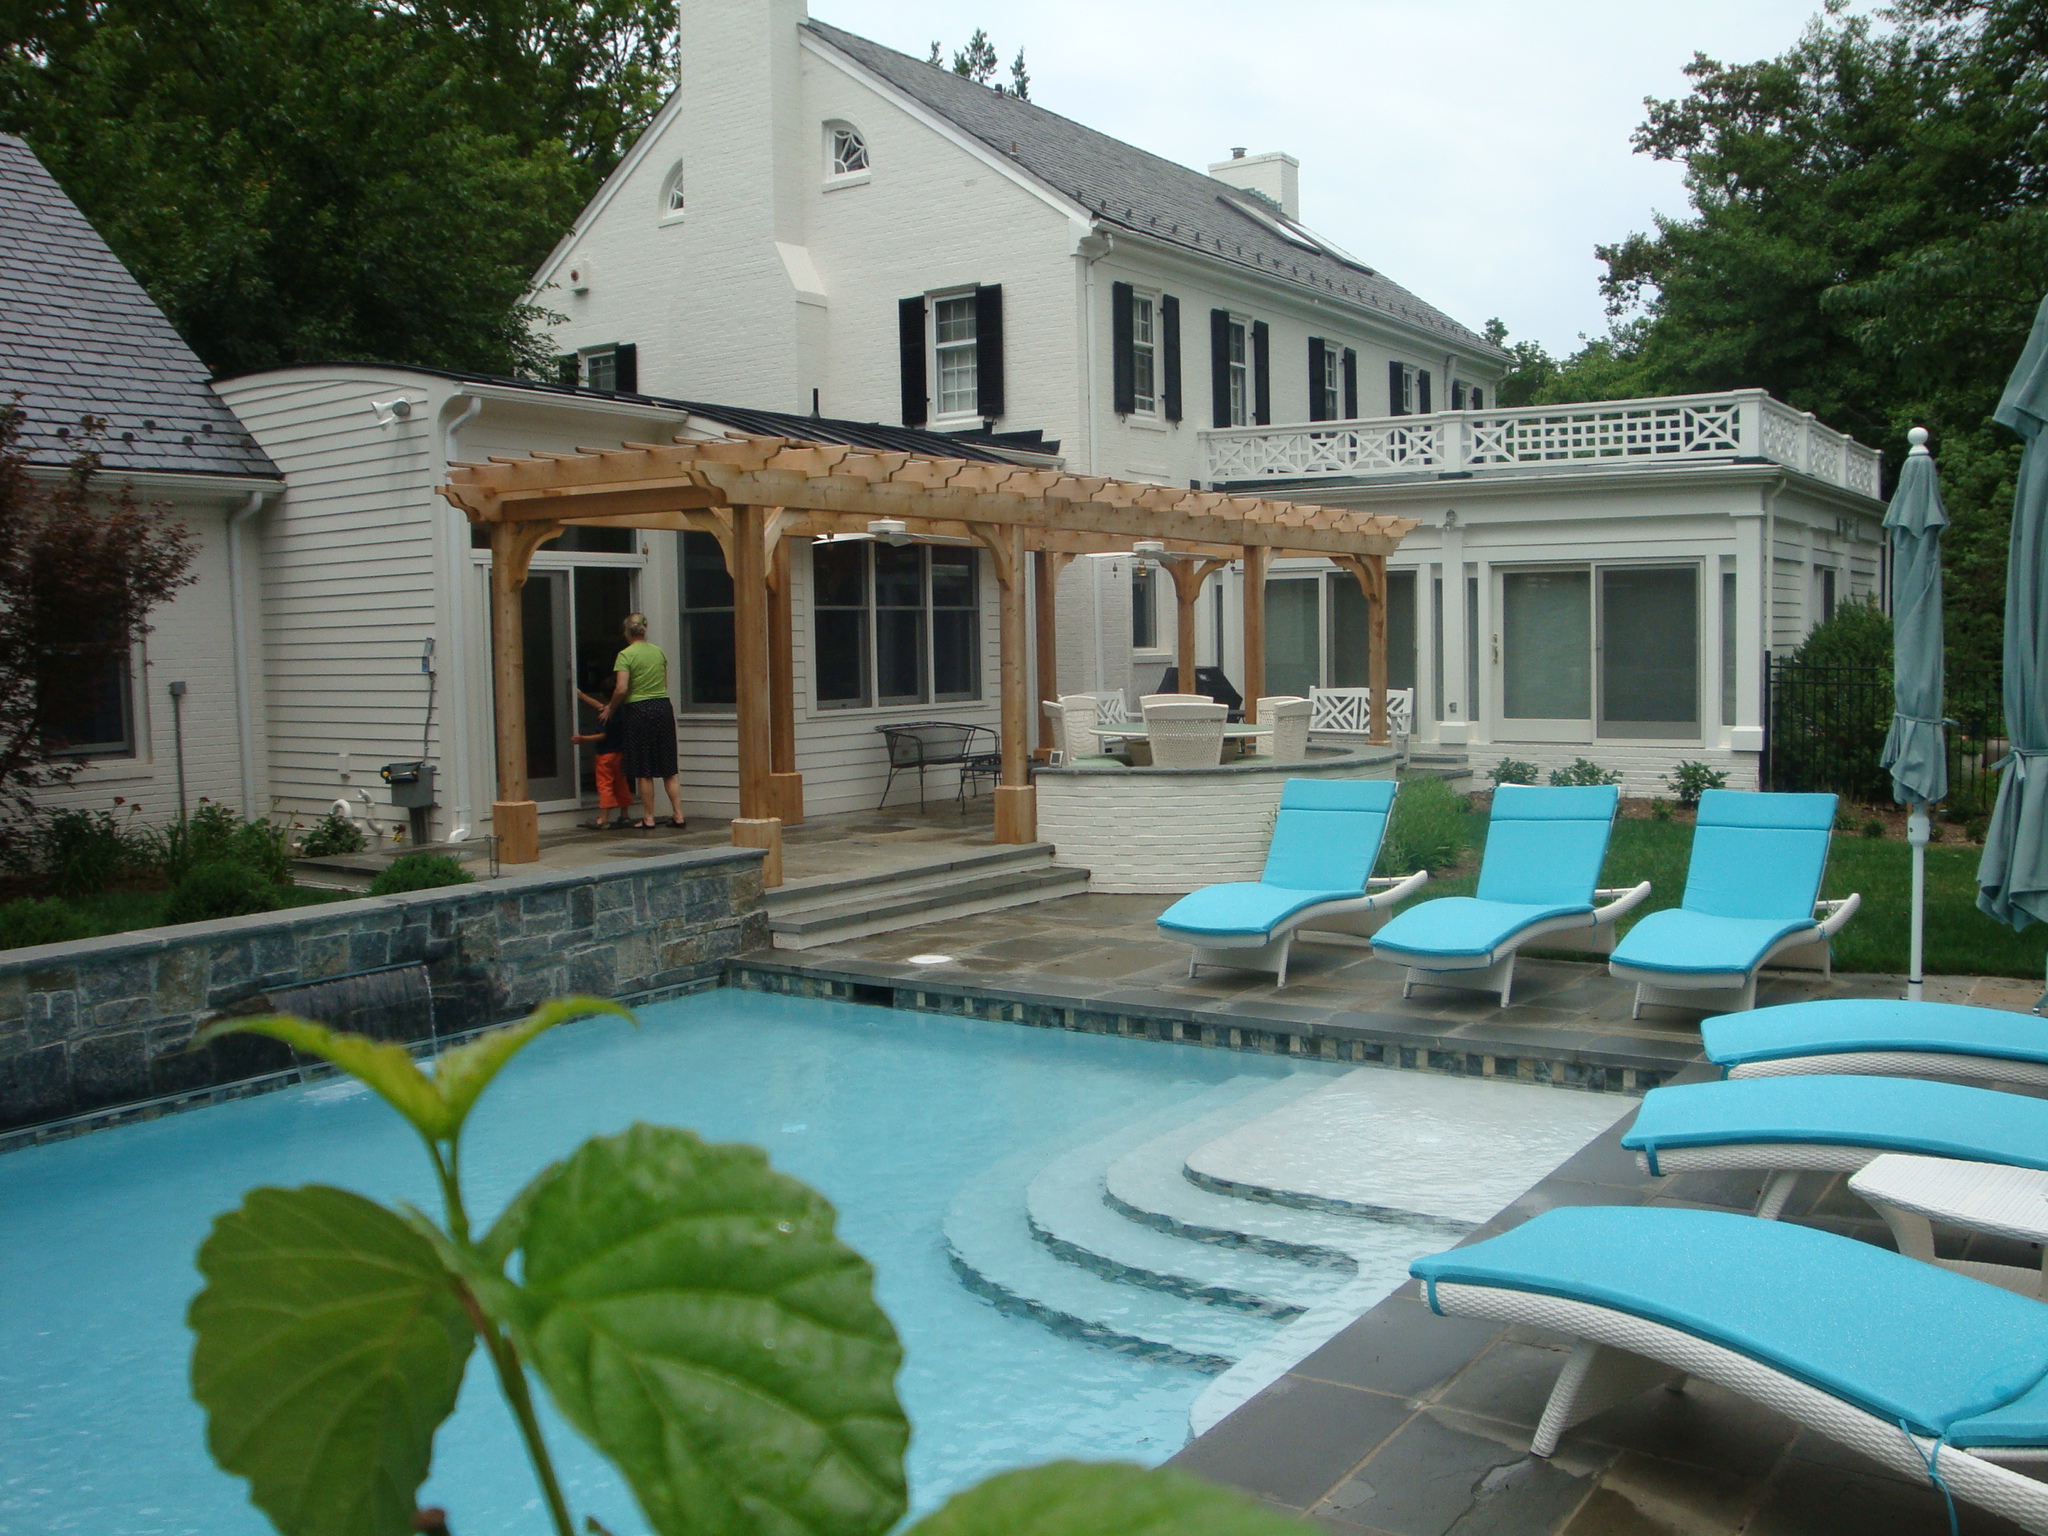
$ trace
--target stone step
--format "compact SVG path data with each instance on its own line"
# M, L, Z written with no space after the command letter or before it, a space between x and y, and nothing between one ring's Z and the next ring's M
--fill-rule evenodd
M884 892L899 894L952 880L1009 869L1049 867L1055 849L1048 842L994 847L945 859L857 873L826 875L788 880L783 886L764 893L763 906L772 915L791 914L822 906L846 903L866 893Z
M837 900L793 910L770 908L769 928L775 948L804 949L956 917L1084 893L1090 877L1086 870L1053 867L1048 862L1038 865L1016 864L986 872L972 871L940 878L921 877L899 884L877 881Z
M1281 1326L1272 1316L1237 1307L1210 1305L1148 1286L1122 1283L1061 1259L1034 1235L1019 1194L1046 1159L1042 1148L1002 1161L962 1187L942 1221L948 1256L965 1284L997 1306L1032 1318L1060 1332L1202 1370L1220 1372L1266 1343Z
M1250 1076L1234 1079L1187 1103L1131 1123L1055 1157L1033 1176L1024 1194L1031 1230L1056 1256L1107 1278L1166 1291L1197 1301L1253 1309L1282 1319L1300 1316L1349 1284L1355 1267L1347 1260L1312 1262L1274 1256L1241 1244L1203 1241L1133 1221L1107 1204L1105 1172L1114 1160L1176 1127L1273 1085L1272 1079Z

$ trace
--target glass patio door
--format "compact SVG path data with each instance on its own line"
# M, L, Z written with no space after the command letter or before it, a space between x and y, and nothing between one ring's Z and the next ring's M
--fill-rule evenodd
M575 718L572 703L570 667L570 572L563 570L532 570L522 589L523 652L528 794L537 803L574 798L577 792L574 749L570 739Z
M1311 688L1320 685L1322 650L1319 596L1322 582L1313 577L1268 580L1266 587L1266 642L1265 679L1267 695L1308 697Z

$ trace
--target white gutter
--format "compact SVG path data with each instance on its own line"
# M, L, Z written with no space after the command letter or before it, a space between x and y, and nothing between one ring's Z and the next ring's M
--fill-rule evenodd
M469 581L468 523L450 510L444 544L449 575L448 628L446 652L457 685L448 689L442 728L449 770L442 782L452 782L455 791L448 841L464 841L472 834L470 764L468 664L464 619ZM482 411L484 402L480 396L466 391L452 395L443 410L459 401L467 401L465 408L444 426L442 473L458 459L459 431Z
M250 492L244 504L228 516L226 525L229 574L231 632L238 739L238 754L244 817L249 820L258 819L252 704L241 552L241 526L260 509L272 491Z
M1115 237L1096 224L1076 242L1075 251L1084 261L1084 372L1088 443L1087 452L1088 472L1091 476L1100 474L1098 445L1099 427L1097 412L1097 313L1095 263L1115 249Z

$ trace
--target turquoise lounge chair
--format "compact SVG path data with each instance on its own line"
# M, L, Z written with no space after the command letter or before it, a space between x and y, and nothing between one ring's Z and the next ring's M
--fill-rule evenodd
M1291 779L1286 781L1260 881L1216 884L1194 892L1172 905L1157 921L1162 935L1191 945L1190 976L1203 964L1273 972L1283 988L1294 934L1308 927L1344 938L1365 938L1383 920L1385 912L1428 880L1426 870L1395 877L1372 877L1398 785L1394 781Z
M1917 1483L1931 1483L2038 1533L2048 1532L2048 1487L2000 1461L2039 1463L2048 1453L2048 1306L1852 1239L1804 1227L1686 1208L1582 1206L1550 1210L1497 1237L1419 1260L1412 1267L1433 1310L1561 1331L1576 1338L1535 1432L1532 1453L1548 1458L1570 1426L1660 1384L1675 1387L1692 1375L1749 1397Z
M1727 1080L1653 1089L1621 1141L1653 1176L1700 1170L1762 1170L1768 1173L1755 1214L1776 1219L1801 1171L1856 1172L1883 1154L1894 1153L2048 1172L2048 1101L1979 1087L1895 1077L1827 1075ZM2040 1271L1987 1274L1972 1265L1965 1272L2037 1293Z
M1627 889L1596 889L1618 803L1617 787L1538 788L1503 784L1494 793L1488 838L1475 897L1443 897L1417 905L1387 923L1373 939L1378 956L1406 965L1404 998L1419 984L1498 993L1502 1007L1510 1002L1516 949L1540 937L1546 947L1606 953L1613 948L1614 921L1650 894L1649 882ZM1608 905L1595 908L1595 898L1609 898Z
M1837 800L1833 794L1781 794L1709 790L1701 796L1685 892L1680 907L1644 916L1613 950L1609 964L1614 976L1637 983L1632 1018L1647 1004L1687 1007L1716 1006L1700 991L1738 991L1732 1010L1753 1008L1757 973L1764 965L1831 971L1831 939L1860 906L1860 896L1819 902Z
M2036 1015L1982 1007L1891 999L1832 999L1783 1005L1707 1019L1700 1025L1705 1054L1730 1078L1849 1073L1874 1075L1963 1077L2048 1087L2048 1023Z

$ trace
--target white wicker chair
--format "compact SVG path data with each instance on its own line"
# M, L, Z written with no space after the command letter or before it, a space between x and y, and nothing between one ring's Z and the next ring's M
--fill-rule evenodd
M1153 767L1212 767L1220 765L1228 707L1205 700L1201 703L1171 702L1146 706L1143 711Z
M1069 764L1080 758L1100 755L1101 745L1097 732L1099 699L1093 694L1063 695L1057 704L1060 738Z
M1204 694L1159 693L1140 696L1141 710L1148 710L1157 705L1164 704L1205 704L1214 702Z
M1309 696L1312 706L1309 729L1311 734L1353 737L1363 741L1370 737L1371 690L1367 688L1328 688L1312 687ZM1387 725L1390 742L1403 745L1412 733L1414 693L1412 689L1388 689L1387 694Z
M1312 705L1311 700L1297 696L1270 696L1257 700L1257 724L1272 726L1273 732L1263 752L1277 762L1299 762L1306 759Z
M1124 692L1120 689L1101 690L1093 696L1097 699L1097 724L1103 726L1112 726L1128 723L1130 717Z

